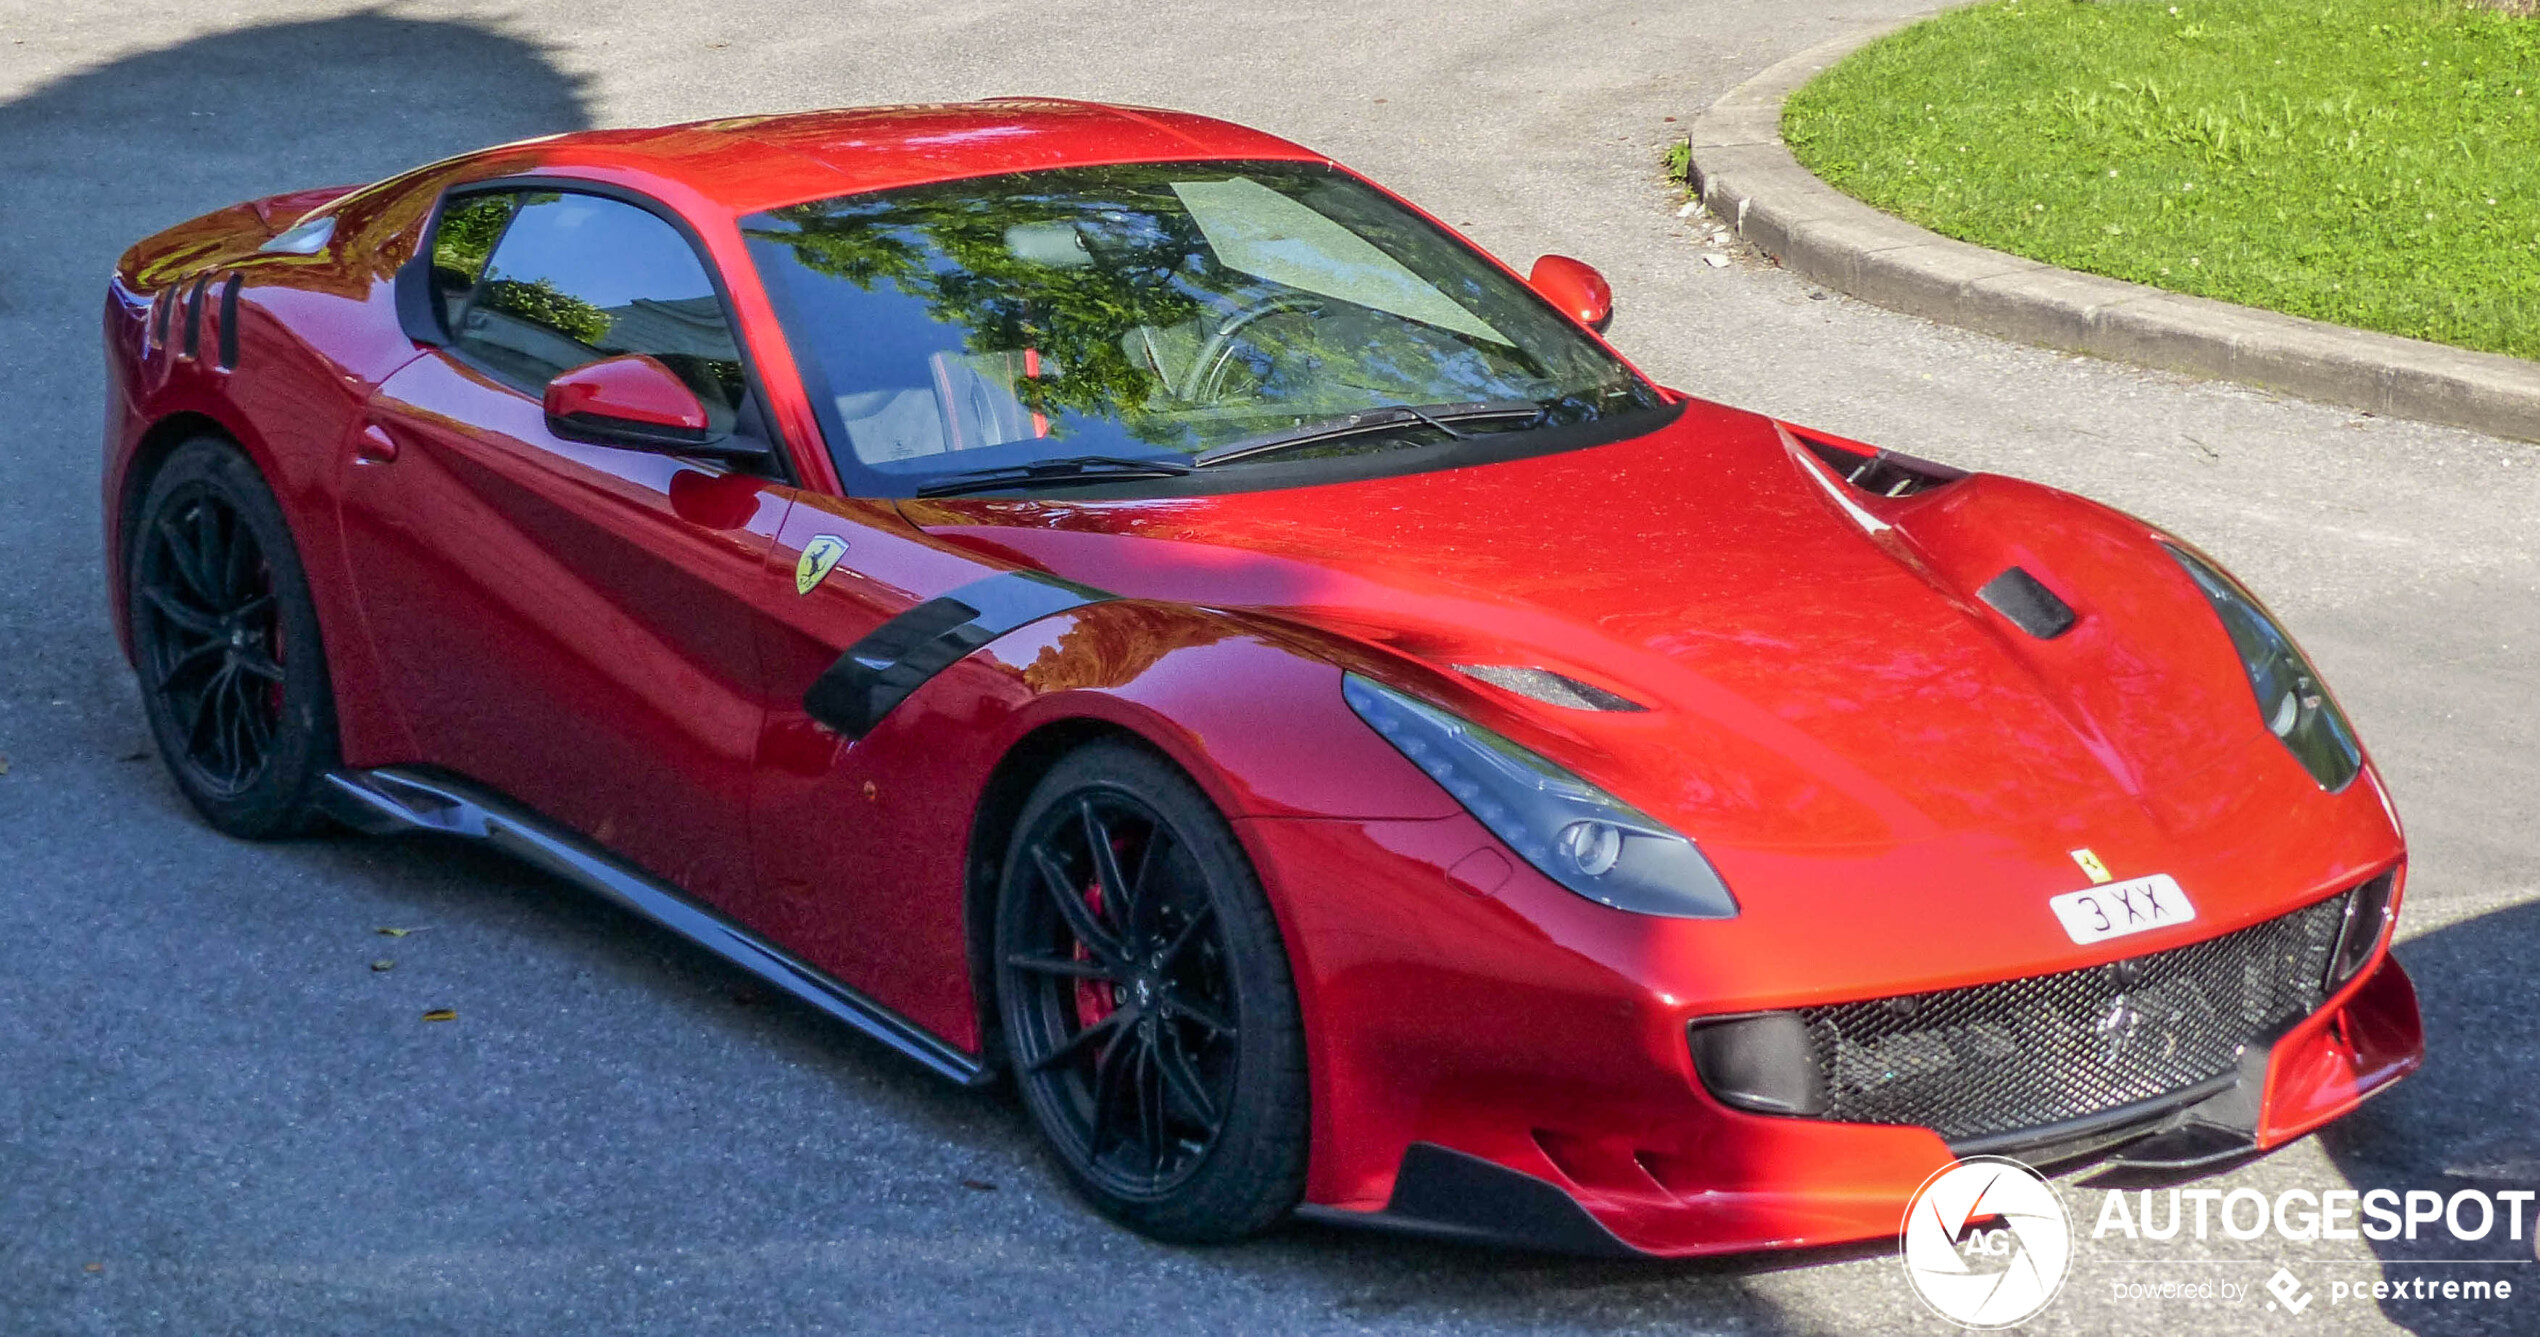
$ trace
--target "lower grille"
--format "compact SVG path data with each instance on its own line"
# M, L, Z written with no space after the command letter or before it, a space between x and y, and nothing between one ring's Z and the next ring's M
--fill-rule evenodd
M2349 894L2341 893L2313 906L2204 942L2095 967L1953 990L1799 1009L1824 1093L1817 1117L1841 1121L1928 1126L1954 1142L2065 1123L2184 1091L2232 1072L2242 1046L2315 1009L2324 997L2324 978Z

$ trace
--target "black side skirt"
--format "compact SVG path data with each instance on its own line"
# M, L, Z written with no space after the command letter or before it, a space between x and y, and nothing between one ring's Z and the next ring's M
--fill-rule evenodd
M994 1074L976 1057L666 884L508 800L454 779L391 768L329 774L321 803L329 815L368 835L432 832L477 840L576 884L685 939L958 1084L976 1087L990 1082Z

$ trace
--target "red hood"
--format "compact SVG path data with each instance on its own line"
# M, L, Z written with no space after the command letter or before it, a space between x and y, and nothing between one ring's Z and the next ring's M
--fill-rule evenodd
M1263 493L1113 502L969 500L906 505L930 531L1122 595L1250 611L1384 648L1439 669L1441 701L1551 756L1736 861L1778 865L1791 856L1871 859L1944 845L1964 867L2011 858L2065 889L2079 883L2067 850L2090 845L2127 876L2178 866L2254 810L2309 806L2329 828L2318 788L2258 725L2249 689L2219 622L2146 524L2047 488L1982 474L1895 501L1852 490L1772 420L1696 401L1668 428L1635 440L1502 464ZM1452 672L1455 662L1550 667L1650 706L1648 713L1595 713L1537 704ZM1976 600L1972 592L2011 564L2023 565L2082 615L2062 637L2036 640Z

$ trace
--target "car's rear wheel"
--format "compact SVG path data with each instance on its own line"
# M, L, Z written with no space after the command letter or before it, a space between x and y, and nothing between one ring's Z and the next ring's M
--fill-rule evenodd
M140 686L156 743L181 792L213 827L234 836L269 839L305 830L317 820L318 790L337 755L335 720L313 602L281 509L252 464L231 444L208 436L180 445L150 482L129 535L126 559L128 616Z
M1126 742L1105 741L1069 753L1043 778L1025 805L1007 853L999 896L994 954L1000 1013L1022 1100L1072 1183L1102 1211L1146 1234L1178 1243L1215 1243L1244 1237L1279 1220L1301 1196L1307 1152L1307 1099L1302 1028L1282 940L1260 884L1232 831L1198 787L1164 759Z

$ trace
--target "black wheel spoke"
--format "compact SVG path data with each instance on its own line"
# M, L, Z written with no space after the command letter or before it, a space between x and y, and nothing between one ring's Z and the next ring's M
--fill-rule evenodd
M232 677L232 689L237 701L235 709L244 748L242 752L242 771L251 769L261 759L271 742L272 724L265 709L261 708L265 690L250 683L247 674L241 673Z
M157 690L165 691L190 669L199 667L224 648L222 642L206 640L169 658L159 671L156 682Z
M163 517L156 524L170 566L184 585L199 599L208 604L218 605L221 599L208 572L203 569L194 538L180 531L175 519Z
M1028 1070L1036 1073L1048 1071L1070 1062L1090 1046L1119 1031L1138 1016L1133 1010L1123 1010L1114 1012L1076 1032L1048 1054L1031 1063ZM1097 1072L1099 1076L1101 1056L1097 1054Z
M219 615L181 597L173 590L156 584L143 587L143 599L178 629L196 636L209 637L218 635L221 630Z
M1088 1160L1100 1161L1107 1132L1113 1120L1118 1091L1127 1065L1127 1051L1136 1048L1131 1037L1123 1032L1111 1043L1105 1046L1096 1057L1093 1079L1093 1108L1087 1148Z
M226 599L233 605L243 602L250 590L260 555L251 537L243 532L244 519L232 513L228 519L221 571Z
M1170 1018L1191 1020L1218 1037L1230 1037L1236 1034L1235 1025L1210 1006L1188 997L1177 994L1169 994L1160 1001L1161 1010Z
M223 775L234 779L246 772L245 728L241 718L242 712L237 690L238 684L237 675L232 674L222 693L223 701L220 711L219 750Z
M275 683L284 681L284 670L280 664L256 649L239 649L234 658L238 666L244 673Z
M225 665L205 689L210 758L215 774L223 778L235 777L237 770L232 727L234 698L228 689L235 677L235 669Z
M1095 918L1075 883L1046 845L1038 845L1030 851L1038 870L1070 932L1097 958L1116 966L1123 960L1123 953L1119 943Z
M185 727L188 752L198 752L208 744L208 729L220 688L232 670L228 665L224 664L190 701Z
M1157 921L1163 907L1164 888L1158 884L1173 841L1168 829L1158 824L1151 827L1140 852L1136 871L1128 881L1140 919L1131 929L1136 939L1143 942L1156 931Z
M204 594L217 605L224 606L233 601L226 573L226 545L223 535L223 514L225 509L206 503L197 505L191 512L193 537L192 558L194 571L205 582Z
M1119 865L1110 829L1096 813L1092 798L1080 799L1079 814L1105 911L1118 928L1119 941L1135 944L1139 936L1139 915L1134 895Z
M1016 953L1005 956L1005 963L1011 967L1035 973L1078 979L1117 981L1117 971L1098 960L1053 957Z
M1158 1048L1150 1033L1138 1048L1135 1092L1138 1102L1138 1122L1151 1176L1161 1174L1169 1137L1164 1108L1164 1081L1158 1060Z
M1169 968L1177 962L1183 952L1196 941L1213 916L1213 903L1202 897L1197 899L1185 923L1163 950L1160 963L1162 968Z
M1160 1026L1160 1042L1156 1048L1158 1065L1166 1085L1212 1138L1222 1127L1222 1118L1190 1060L1177 1029L1168 1022Z

